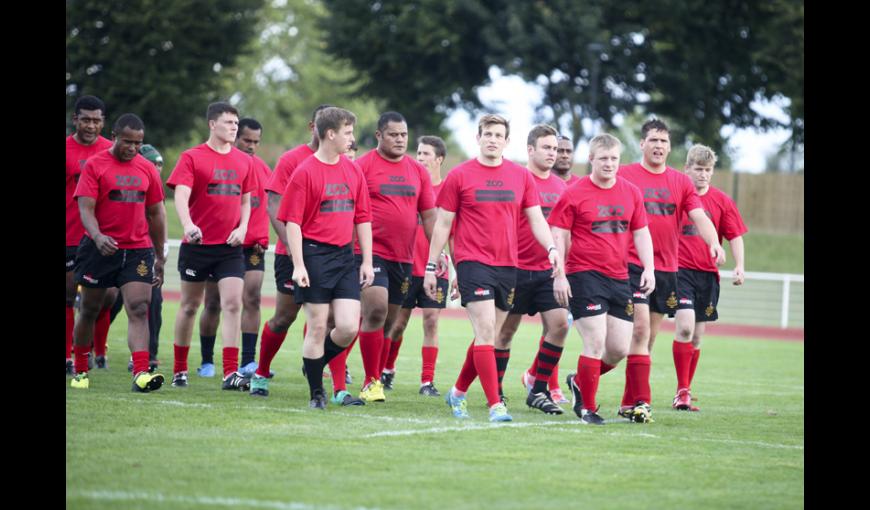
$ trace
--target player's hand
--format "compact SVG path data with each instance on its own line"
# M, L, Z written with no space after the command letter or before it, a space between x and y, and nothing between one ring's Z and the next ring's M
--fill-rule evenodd
M423 289L426 295L432 300L437 301L436 297L437 285L437 279L434 272L425 272L423 282Z
M639 285L639 290L644 293L645 297L650 295L654 291L656 282L654 271L653 269L645 269L642 273L640 278Z
M101 255L106 256L110 256L117 252L118 248L117 242L112 238L108 236L102 234L98 234L93 240L97 248Z
M743 284L745 279L744 269L741 267L735 267L733 274L733 285L738 286Z
M254 253L258 255L260 255L264 254L268 246L264 246L258 243L253 246Z
M370 263L362 263L360 267L360 281L361 289L364 289L372 285L374 280L374 276L373 265Z
M310 286L309 275L308 277L307 269L302 265L294 266L294 270L292 276L292 280L300 287L306 288Z
M713 246L711 246L709 251L712 258L716 259L716 265L720 266L724 264L726 260L725 250L718 242Z
M551 277L555 277L558 274L562 274L563 272L562 262L558 250L552 248L548 253L548 259L550 262L553 269Z
M567 279L564 275L555 276L553 285L554 295L555 299L560 306L567 307L572 296L570 285Z
M448 255L444 253L440 253L438 260L438 268L435 274L436 278L447 278L449 274L449 263L450 259Z
M226 245L227 244L234 247L240 246L243 242L246 235L246 228L239 227L231 232L226 241Z
M156 287L160 287L164 282L164 274L165 258L155 258L153 273L152 286Z
M451 300L456 300L460 298L460 294L458 286L458 281L455 277L451 284L451 292L450 296Z
M189 228L185 229L184 236L189 244L200 244L202 241L202 232L200 228L195 225L191 225Z

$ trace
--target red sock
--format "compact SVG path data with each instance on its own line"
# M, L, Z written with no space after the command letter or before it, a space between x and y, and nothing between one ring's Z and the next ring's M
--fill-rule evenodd
M346 391L346 382L345 378L346 366L346 360L352 345L345 349L341 353L332 358L328 363L332 381L334 394L340 391Z
M533 379L537 373L538 361L538 357L539 356L535 355L531 366L527 372ZM539 352L544 340L546 336L542 335L539 341Z
M132 353L133 364L133 368L132 372L134 375L143 372L147 372L149 368L149 350L144 350L142 351L137 351Z
M382 344L378 367L378 377L383 372L387 364L388 360L391 350L392 339L385 336Z
M615 365L610 365L602 361L601 362L600 375L603 375L612 370L617 366Z
M373 379L379 380L381 374L379 368L382 352L384 337L382 328L371 332L360 332L359 337L360 350L362 358L365 375L364 381L362 383L364 387L367 384Z
M488 406L491 407L500 402L498 390L498 376L495 357L494 346L490 345L477 345L473 347L473 363L479 375L481 384L487 399Z
M190 346L180 346L174 343L174 364L173 373L188 372L188 355Z
M434 377L435 369L438 353L438 346L422 346L422 362L421 383L424 384L434 382Z
M96 320L94 331L94 356L106 356L107 337L110 326L110 317L111 307L102 309Z
M635 402L634 403L632 392L632 372L629 367L627 362L626 364L625 379L625 386L621 404L623 407L628 406L633 406Z
M559 380L558 363L552 367L552 372L548 381L548 386L549 390L560 390Z
M472 382L474 381L478 374L474 362L473 352L474 346L474 342L473 339L470 345L469 345L464 363L456 382L455 387L458 391L467 392Z
M583 400L583 408L591 411L595 411L597 407L595 402L600 376L601 360L591 358L581 355L578 360L578 371L574 381L578 384Z
M264 377L268 377L270 372L270 366L272 361L286 338L287 332L280 333L276 333L270 330L268 320L264 325L261 335L260 350L260 355L256 374Z
M90 351L90 347L86 345L84 346L74 345L74 354L75 356L74 365L76 373L88 373L88 356Z
M690 381L690 373L694 349L691 342L679 342L675 339L672 345L672 350L677 379L677 390L689 387Z
M395 362L399 353L400 348L403 340L403 336L399 336L398 339L393 339L389 344L389 354L384 368L395 371Z
M222 357L224 378L238 370L239 360L239 347L224 347L222 351Z
M75 312L73 306L66 306L66 358L70 360L72 356L73 344L73 336L75 316Z
M651 359L649 355L628 355L627 369L632 372L631 378L632 384L632 388L631 392L635 402L640 401L651 404L651 393L649 377L650 377Z
M690 366L689 377L689 389L691 386L700 355L700 349L696 347L693 351L693 354Z

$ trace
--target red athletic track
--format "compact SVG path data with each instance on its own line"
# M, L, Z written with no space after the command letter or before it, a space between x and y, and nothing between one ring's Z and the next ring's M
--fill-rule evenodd
M707 324L706 335L747 337L789 341L804 341L804 328L790 328L782 329L777 327L724 324L715 322ZM459 319L466 319L467 315L463 309L446 309L441 312L444 317ZM175 301L180 301L180 292L164 290L163 294L164 300ZM275 307L275 297L269 296L262 296L262 303L263 307ZM663 321L661 330L665 332L674 332L674 323L670 321ZM533 317L524 317L526 321L540 322L539 314ZM418 314L419 312L416 308L413 313Z

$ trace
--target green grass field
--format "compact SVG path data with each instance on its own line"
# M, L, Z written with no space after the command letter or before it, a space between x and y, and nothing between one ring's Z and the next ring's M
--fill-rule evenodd
M200 360L197 332L190 353L191 387L177 390L167 384L155 394L131 394L125 316L121 313L109 333L109 370L92 371L90 390L71 390L67 379L67 509L259 508L305 510L311 509L634 508L803 508L804 466L804 343L715 337L706 338L693 387L701 413L676 412L669 409L676 383L668 335L658 336L651 378L655 424L615 423L624 380L624 364L601 379L598 399L603 417L615 421L602 427L582 426L566 404L563 416L548 416L526 407L519 375L530 363L540 335L539 326L523 323L515 339L504 385L514 422L490 425L479 381L469 391L470 422L455 421L442 399L418 396L422 321L414 315L397 362L396 390L387 393L387 402L349 409L331 405L325 412L308 410L308 387L301 373L301 320L294 324L272 367L277 373L266 400L219 390L220 379L201 379L194 374ZM443 319L435 383L443 393L454 383L472 332L468 321ZM177 303L166 302L160 354L162 372L171 379L172 329ZM561 366L562 376L573 370L582 345L576 330L571 332ZM357 346L348 359L356 391L363 371ZM216 363L220 366L220 345L216 346Z

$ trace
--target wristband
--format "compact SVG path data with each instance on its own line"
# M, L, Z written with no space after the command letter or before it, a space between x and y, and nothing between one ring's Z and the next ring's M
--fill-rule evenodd
M437 264L433 262L427 262L425 269L426 274L427 273L435 273L437 268Z

